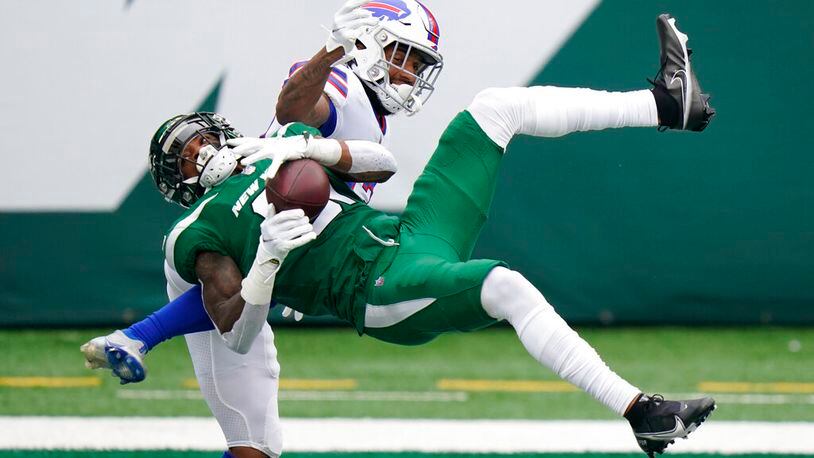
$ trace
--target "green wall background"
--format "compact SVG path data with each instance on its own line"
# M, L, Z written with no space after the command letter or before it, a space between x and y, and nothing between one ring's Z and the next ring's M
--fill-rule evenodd
M660 133L650 129L598 132L547 140L519 138L509 148L490 221L485 228L475 255L504 259L535 283L568 320L585 323L814 323L814 189L814 150L808 140L813 121L810 82L814 80L814 1L604 1L532 83L622 90L639 89L657 72L658 47L653 23L657 13L672 12L696 49L694 60L703 88L712 94L718 116L704 134ZM164 204L146 176L116 213L0 213L0 325L107 325L134 321L165 302L163 275L159 267L161 236L181 209ZM217 85L199 108L215 109L219 89Z
M810 83L814 78L814 2L666 1L604 1L533 83L625 90L640 88L657 70L658 47L654 27L641 27L662 12L673 13L695 49L694 63L704 90L711 93L718 115L703 134L635 129L580 134L553 140L518 138L509 148L490 222L483 233L477 255L508 259L514 268L525 273L570 320L637 323L813 323L814 315L814 151L810 141L813 121Z
M0 326L46 326L115 325L137 321L167 302L166 285L162 268L162 239L168 228L182 213L182 207L167 204L157 191L148 172L143 177L118 209L113 212L77 213L0 213L0 313ZM196 108L201 111L216 111L223 76ZM145 157L148 143L145 139Z

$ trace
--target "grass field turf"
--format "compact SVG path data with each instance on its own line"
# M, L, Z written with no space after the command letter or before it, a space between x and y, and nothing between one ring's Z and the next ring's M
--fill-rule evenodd
M275 330L283 379L355 379L354 392L376 392L443 393L436 387L440 379L557 380L551 372L538 366L525 352L511 329L499 328L470 335L446 335L422 347L400 347L357 336L350 329L310 329L282 327ZM749 329L623 328L600 329L591 328L580 330L614 369L647 392L695 393L704 381L814 383L814 329L785 328ZM193 375L183 339L176 339L161 346L148 357L149 374L146 382L121 388L113 378L103 377L97 387L71 388L22 388L0 387L0 415L75 415L152 416L209 415L201 399L122 399L122 393L159 390L171 395L193 393L188 384ZM466 392L465 401L332 401L282 400L279 408L283 417L339 417L587 419L609 419L615 416L581 392L548 393L488 392ZM102 376L83 368L79 345L103 330L43 331L0 331L0 346L3 350L0 377L31 376L68 377ZM783 395L787 405L720 403L714 418L724 420L814 421L813 393Z

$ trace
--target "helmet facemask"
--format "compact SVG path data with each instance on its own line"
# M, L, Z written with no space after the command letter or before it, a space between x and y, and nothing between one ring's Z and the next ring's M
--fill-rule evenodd
M209 187L216 185L228 178L237 166L237 160L225 146L226 140L243 136L231 126L226 119L216 113L191 113L193 114L176 116L163 124L153 137L150 149L150 171L159 190L167 200L177 203L186 208L195 203ZM193 159L183 156L186 149L196 138L199 142L197 158ZM184 163L193 165L198 174L194 176L185 177L182 171Z

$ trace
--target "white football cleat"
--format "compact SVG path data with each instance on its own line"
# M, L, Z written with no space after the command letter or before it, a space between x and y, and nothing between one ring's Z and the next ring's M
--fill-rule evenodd
M119 329L109 335L96 337L85 343L80 348L86 359L85 366L90 369L110 369L113 376L118 377L121 384L136 383L144 380L146 376L146 367L142 361L145 354L143 342L129 337Z

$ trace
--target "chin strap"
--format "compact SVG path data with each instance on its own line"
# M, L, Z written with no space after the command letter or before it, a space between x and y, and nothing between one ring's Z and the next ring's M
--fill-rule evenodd
M237 159L228 147L225 146L218 150L212 145L205 145L199 151L197 162L197 168L200 173L199 180L200 185L205 188L211 188L225 181L234 171L237 166Z
M415 95L416 91L413 85L405 84L391 84L382 89L386 97L379 97L384 107L393 114L404 111L409 117L419 112L423 106L423 102Z
M404 108L407 113L407 116L412 116L419 112L423 107L423 103L420 98L415 96L414 86L404 84L399 85L395 85L396 91L404 101Z

